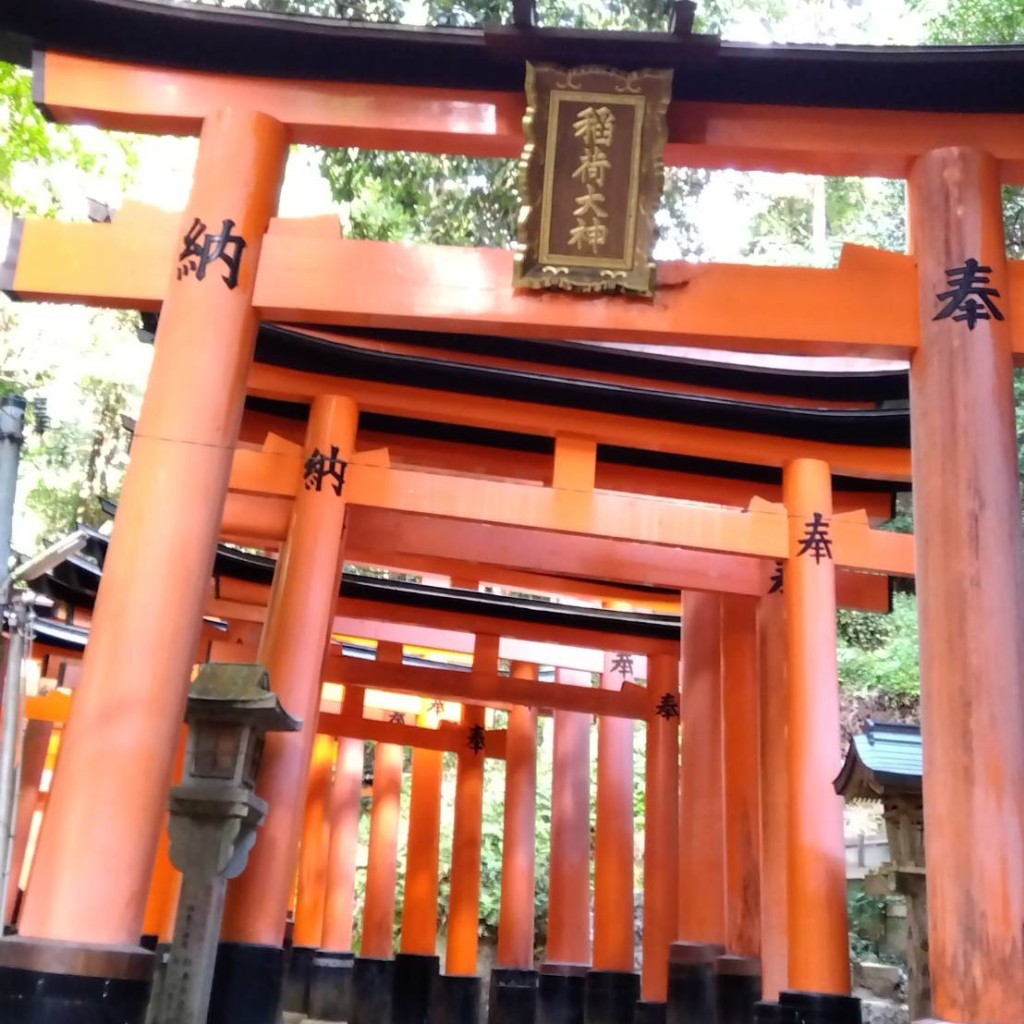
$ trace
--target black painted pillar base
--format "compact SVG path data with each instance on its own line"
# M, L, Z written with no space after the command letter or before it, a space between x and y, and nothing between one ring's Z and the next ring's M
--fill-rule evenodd
M531 969L495 968L490 973L488 1007L488 1024L535 1024L537 1015L538 971Z
M445 975L438 975L429 1018L430 1024L480 1024L481 1016L481 978L476 975Z
M586 974L584 989L584 1024L634 1024L636 1005L640 995L640 979L638 974L631 972L592 970Z
M349 1024L390 1024L392 1004L392 988L394 971L394 959L356 957L353 962L352 981L352 1010Z
M585 964L545 963L539 967L537 1013L536 1024L583 1024L585 980L589 969Z
M392 1024L426 1024L430 1009L439 972L440 962L438 956L400 953L395 956L392 986Z
M718 1024L753 1024L754 1006L761 998L762 991L760 959L754 957L727 955L718 958L715 962Z
M667 1003L648 1001L639 1001L636 1006L634 1024L666 1024L667 1008Z
M287 1012L307 1014L308 1008L310 979L313 961L318 952L317 948L300 946L292 946L286 957L281 999L281 1010Z
M241 1021L251 1024L276 1024L279 1015L286 953L282 947L243 943L221 942L217 949L207 1024L237 1024Z
M721 945L704 943L676 942L670 946L667 1011L666 1018L668 1024L717 1024L717 1002L715 960L725 952Z
M143 1024L148 1002L154 957L150 951L134 946L111 947L11 937L0 940L0 1020L5 1024Z
M796 1011L800 1024L861 1024L861 1000L851 996L794 991L785 991L780 994L779 1002L782 1007L791 1008Z
M766 1001L760 1001L755 1004L754 1011L754 1018L755 1024L800 1024L799 1013L791 1006L781 1006L778 1002Z
M347 1022L351 1019L353 1003L353 984L354 954L350 952L332 952L320 951L312 962L310 975L308 1015L314 1020L328 1022Z

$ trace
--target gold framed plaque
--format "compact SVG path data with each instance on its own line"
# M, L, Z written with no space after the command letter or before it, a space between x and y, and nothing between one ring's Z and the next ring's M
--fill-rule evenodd
M663 151L667 140L667 113L671 95L671 70L618 71L599 67L569 68L527 62L527 108L523 123L526 141L520 167L521 204L513 283L515 287L550 288L587 292L609 291L652 296L656 276L652 253L655 237L654 215L661 198L664 179Z

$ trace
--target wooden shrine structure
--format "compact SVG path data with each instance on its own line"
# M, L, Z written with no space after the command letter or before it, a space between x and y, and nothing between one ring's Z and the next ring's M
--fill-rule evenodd
M45 801L27 770L20 820L45 804L14 934L0 941L0 1008L5 1022L140 1022L176 893L164 843L167 796L180 760L184 700L197 661L260 661L300 732L267 735L258 790L271 809L243 874L228 886L210 1022L272 1024L280 1005L364 1024L479 1020L478 942L483 761L505 761L503 863L497 965L488 981L490 1022L625 1024L640 1021L860 1020L849 986L836 657L836 607L887 611L891 577L916 575L920 601L930 953L935 1016L966 1024L1019 1024L1024 997L1024 715L1020 511L1012 368L1024 345L1024 264L1006 260L1000 186L1024 181L1024 89L1018 48L921 50L738 46L675 31L632 35L545 30L522 22L478 30L408 29L134 0L37 0L0 16L0 47L33 67L36 104L56 121L200 137L192 196L180 214L127 204L106 223L14 220L0 282L16 298L130 308L156 318L156 353L111 534L48 576L58 618L40 624L40 672L63 686L29 702L25 749L43 766L50 732L60 731L59 754ZM667 165L907 178L912 255L847 246L836 269L674 263L653 269L654 297L517 289L512 251L345 240L334 217L288 220L275 212L290 143L508 157L523 150L524 64L532 61L674 70L662 154ZM632 739L637 720L646 733L643 966L634 965ZM375 741L369 855L358 957L352 947L354 841L366 739ZM443 964L438 957L440 760L448 750L459 760ZM537 714L554 715L551 856L535 861ZM394 940L399 792L405 747L414 749L401 934ZM543 963L534 960L534 886L546 876L550 895ZM913 485L916 535L886 531L895 494ZM421 576L422 584L341 573L345 563ZM598 717L594 836L590 827L590 725ZM774 356L805 356L798 370L779 368Z

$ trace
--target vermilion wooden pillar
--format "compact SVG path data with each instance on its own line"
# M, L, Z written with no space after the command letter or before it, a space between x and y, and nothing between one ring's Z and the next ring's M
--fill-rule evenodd
M373 790L362 936L361 955L365 958L385 959L392 955L397 873L397 847L403 763L403 748L394 744L378 743L375 751Z
M443 752L418 748L412 754L411 785L401 940L401 953L434 957L437 948L440 826L443 765ZM421 724L436 728L436 713L420 715Z
M598 747L596 801L594 895L594 934L593 965L596 970L632 972L634 968L633 829L633 720L604 716L598 720ZM603 689L620 690L624 680L633 682L631 657L609 652L606 656L600 685Z
M731 954L759 957L761 942L760 873L760 767L759 704L756 599L730 595L722 598L722 662L724 727L727 948Z
M935 1015L946 1020L1008 1024L1021 1020L1024 1003L1024 712L1020 496L1012 376L1009 283L1005 258L999 162L986 154L962 147L929 152L918 160L910 174L911 234L919 271L922 338L911 365L911 405L922 696L925 837L928 869L929 950ZM948 317L940 316L956 297L955 271L975 260L987 281L973 284L999 293L990 297L1002 320L989 311L979 293L965 295ZM971 309L987 314L973 322L964 316Z
M6 904L8 915L7 924L11 922L35 813L39 805L40 790L53 730L53 723L29 720L26 724L24 732L21 771L21 779L11 857L11 866L8 884Z
M314 742L308 782L299 859L297 895L293 935L293 947L317 949L321 944L326 895L327 873L330 839L330 826L328 814L336 749L336 740L331 736L317 735Z
M264 115L233 107L210 115L203 126L194 183L174 251L169 251L168 286L162 306L154 358L93 617L91 634L33 868L34 881L21 922L22 936L128 947L138 942L179 733L241 414L257 325L252 296L262 239L276 204L289 140L283 125ZM222 279L231 273L221 260L210 265L203 281L183 272L177 251L197 219L209 234L232 233L245 239L235 288ZM50 972L64 970L63 951L47 960Z
M683 651L681 787L679 825L679 908L678 937L687 942L726 943L724 781L722 726L723 710L721 666L721 598L716 594L688 592L683 595L682 647Z
M647 748L645 788L644 886L642 999L647 1002L666 1002L669 948L677 933L679 814L679 744L680 726L679 703L679 662L673 655L649 655L647 686L651 702L647 722Z
M352 949L355 890L355 875L363 774L364 744L362 740L342 737L338 741L338 753L329 811L330 837L324 917L321 945L325 951L346 952Z
M452 850L448 937L445 964L446 973L450 975L475 975L477 970L482 827L484 751L470 745L474 730L483 729L485 723L484 708L476 705L463 705L462 724L466 737L465 746L458 755L453 841ZM479 668L480 657L474 657L474 668ZM492 670L497 667L495 656Z
M170 839L167 822L169 815L165 815L164 827L161 831L150 886L143 927L143 936L162 938L169 931L172 936L182 875L172 864L170 858ZM184 766L188 731L183 726L172 771L171 787L180 781Z
M784 590L786 621L789 711L788 746L789 779L788 868L789 989L845 995L851 990L848 952L843 801L831 784L841 765L838 679L836 653L835 562L820 538L830 539L832 504L831 478L828 463L800 458L784 465L783 493L789 519L790 556L785 565Z
M307 782L321 698L323 657L336 604L341 570L342 539L345 509L344 491L333 476L300 479L294 500L288 539L278 559L258 659L269 668L271 684L285 708L304 722L298 733L270 733L266 738L257 790L270 807L244 873L229 886L221 934L225 941L279 947L283 941L287 911L296 869ZM303 453L307 460L334 455L344 463L354 450L359 410L349 398L321 394L311 405Z
M506 747L506 775L502 861L500 921L498 932L497 965L502 968L526 970L533 968L535 881L537 714L534 709L516 706L509 713ZM524 663L513 663L511 673L514 678L537 681L537 666Z
M761 707L760 786L762 806L761 827L761 953L763 998L774 1001L788 983L788 779L787 746L788 711L786 663L785 606L783 594L777 591L759 600L758 612L758 651Z
M590 840L589 807L590 716L576 712L555 711L554 719L549 878L549 906L547 962L589 965L591 956L590 935ZM572 670L558 669L557 685L590 685L590 673Z

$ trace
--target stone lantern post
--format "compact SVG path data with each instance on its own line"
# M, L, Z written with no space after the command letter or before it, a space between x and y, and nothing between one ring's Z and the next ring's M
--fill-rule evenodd
M152 1024L205 1024L208 1008L227 881L242 873L268 806L254 791L266 732L299 730L301 722L287 714L270 688L269 674L262 665L204 664L190 690L186 715L189 730L184 778L170 793L170 859L183 876L172 945L161 983L154 987L149 1017Z

